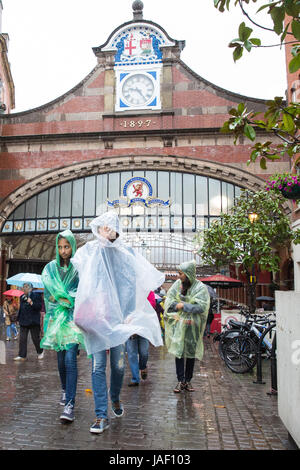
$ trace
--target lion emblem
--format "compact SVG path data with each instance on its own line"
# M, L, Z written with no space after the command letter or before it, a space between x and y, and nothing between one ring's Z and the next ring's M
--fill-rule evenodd
M143 195L143 184L141 183L137 183L139 184L133 185L134 191L134 195L137 197L142 197Z

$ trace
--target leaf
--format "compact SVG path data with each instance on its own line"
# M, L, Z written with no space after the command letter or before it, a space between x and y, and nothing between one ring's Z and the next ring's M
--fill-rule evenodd
M285 0L285 8L287 15L292 16L290 17L298 18L300 13L300 6L299 2L294 2L294 0Z
M243 103L239 103L239 104L237 109L239 114L242 114L245 109L245 104Z
M256 133L253 127L250 125L246 123L244 127L244 133L250 140L254 141L256 137Z
M267 168L266 161L265 157L262 157L260 161L260 167L264 170L268 169Z
M237 46L233 53L233 57L235 62L242 57L243 53L243 47L239 45L238 48Z
M287 132L291 133L295 130L295 126L293 118L289 114L285 113L283 113L283 121L284 127Z
M292 73L297 72L299 70L300 66L300 53L298 53L298 55L293 58L289 63L289 72Z
M235 42L230 42L228 45L229 49L230 48L236 47L240 45L240 42L233 41Z
M276 2L272 2L274 3L266 4L264 5L257 10L257 13L261 11L266 8L270 7L276 4Z
M261 40L258 38L251 38L250 40L253 45L257 46L261 46Z
M280 7L275 7L271 9L270 14L272 18L274 26L274 30L278 35L282 33L283 29L283 23L285 16L285 10L284 6Z
M282 44L285 39L290 25L290 24L291 23L288 23L285 28L281 36L281 42Z
M244 22L242 22L239 27L238 33L239 31L239 37L242 42L245 42L250 36L253 30L251 28L247 27L246 26Z
M292 32L296 39L299 40L300 40L300 22L295 20L293 20L292 23Z
M244 43L244 46L247 51L250 52L252 48L252 43L248 40L247 39Z

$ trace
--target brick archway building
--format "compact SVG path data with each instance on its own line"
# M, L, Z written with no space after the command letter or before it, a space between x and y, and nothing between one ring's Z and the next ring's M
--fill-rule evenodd
M110 189L116 197L121 196L121 182L137 176L150 178L158 199L164 191L163 177L168 174L168 188L176 198L177 191L172 183L180 174L207 179L207 184L220 182L220 201L227 190L238 191L234 188L260 189L263 185L265 178L275 172L289 171L289 160L269 164L268 175L256 164L247 167L250 145L242 139L234 146L231 137L220 133L219 129L227 118L229 109L243 101L253 110L264 110L264 100L239 95L218 87L196 74L181 60L180 55L186 43L171 38L160 25L144 19L141 2L134 2L133 19L115 29L102 46L93 48L97 63L91 73L74 88L46 105L24 112L0 116L1 148L0 187L0 221L2 270L9 259L11 267L14 259L48 262L53 254L53 228L53 220L57 221L57 231L68 222L70 228L74 228L73 213L53 218L48 213L39 219L37 207L35 214L26 215L26 202L35 200L37 205L44 194L48 201L54 189L71 181L71 207L76 197L76 180L86 184L87 178L120 174L118 181L119 189ZM200 217L208 224L219 213L210 211L212 200L206 194L208 211L199 215L196 208L191 214L191 232L197 230ZM156 214L156 230L143 225L141 232L164 233L161 212ZM84 232L86 221L82 212L77 233ZM190 230L182 212L180 226L184 233ZM199 178L192 181L197 205ZM172 233L172 217L176 215L171 215L165 231ZM187 176L180 191L188 191ZM25 211L19 218L17 210L24 205ZM96 180L94 192L100 190ZM108 189L105 196L110 196ZM58 201L63 202L63 195Z

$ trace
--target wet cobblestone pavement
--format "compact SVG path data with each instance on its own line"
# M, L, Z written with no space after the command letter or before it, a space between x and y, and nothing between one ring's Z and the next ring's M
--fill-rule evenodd
M13 361L18 352L18 341L6 342L6 365L0 364L0 450L54 450L58 449L75 450L262 450L289 450L288 433L278 416L277 397L266 395L270 388L270 361L264 361L263 377L267 385L252 384L256 374L237 375L229 371L220 359L213 341L205 338L205 354L202 362L196 361L193 384L196 389L194 393L185 392L175 395L172 388L177 384L174 358L166 352L165 348L150 348L148 367L149 377L137 387L131 388L127 386L130 376L128 363L121 397L125 410L123 418L110 417L110 428L101 435L92 435L88 430L94 419L94 403L92 394L85 391L91 388L91 362L83 351L78 358L79 377L76 398L75 421L68 425L62 425L58 419L63 407L59 405L60 387L55 352L46 351L44 360L38 360L30 339L28 361L19 364ZM5 339L0 327L0 340Z

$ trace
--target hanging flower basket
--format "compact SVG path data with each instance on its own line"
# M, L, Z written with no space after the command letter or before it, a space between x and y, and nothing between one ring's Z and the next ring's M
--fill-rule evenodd
M282 194L284 198L295 200L300 200L300 175L293 174L289 173L282 174L274 174L271 178L267 183L266 188L267 191L273 191Z
M297 200L299 200L300 198L300 186L296 185L294 186L292 186L288 189L282 189L281 192L284 197L288 199Z

